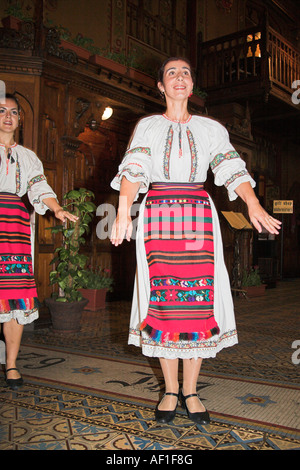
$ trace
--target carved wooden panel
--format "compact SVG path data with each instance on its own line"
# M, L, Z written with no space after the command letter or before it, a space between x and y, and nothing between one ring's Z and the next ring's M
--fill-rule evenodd
M48 210L44 216L37 215L38 220L37 227L38 225L37 236L37 243L45 249L45 245L50 245L49 250L53 251L53 245L54 241L50 228L58 222L54 217L52 213ZM48 184L52 187L55 192L56 190L56 182L55 184L56 176L56 170L50 170L45 169L45 175L47 179Z
M37 286L39 300L42 301L46 298L49 298L54 290L52 286L49 285L49 275L52 268L50 264L53 257L53 253L39 253L38 262L39 271L39 275L35 274L35 278Z
M40 107L38 129L38 157L42 160L47 181L56 194L60 203L62 198L62 151L60 141L60 134L64 131L63 127L64 119L64 86L56 81L41 78L41 82ZM57 241L49 229L59 223L52 213L48 210L44 216L36 215L36 228L35 251L36 258L35 269L35 278L37 282L39 298L41 302L52 294L53 289L49 284L49 274L52 268L49 264L53 256Z
M44 157L44 161L50 162L54 162L57 160L58 146L58 132L55 120L51 119L52 118L45 114L42 116L41 131L41 138L40 136L41 141L42 153Z

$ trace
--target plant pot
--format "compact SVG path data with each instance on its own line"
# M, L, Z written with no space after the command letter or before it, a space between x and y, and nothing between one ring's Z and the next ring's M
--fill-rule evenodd
M251 298L252 297L257 297L265 295L265 291L266 287L263 283L262 285L256 286L245 286L247 287L242 286L242 288L246 293L247 296Z
M19 18L14 17L14 16L11 15L1 19L4 28L17 30L18 31L22 22Z
M91 54L88 50L71 42L65 41L66 40L61 40L61 46L66 50L71 50L76 53L77 57L82 59L89 60L89 58Z
M93 64L98 66L103 67L111 71L113 71L123 75L125 75L127 71L127 67L124 65L105 57L98 55L93 55L89 57L89 62Z
M45 300L45 302L48 307L50 311L52 321L53 331L60 333L74 333L80 331L80 324L81 320L82 312L84 308L89 301L85 298L78 302L59 302L51 298Z
M149 86L155 88L156 84L156 82L154 78L149 75L144 73L144 72L137 70L133 68L128 68L127 75L134 80L135 80L147 86Z
M103 288L104 289L79 289L82 294L84 298L88 300L88 302L84 308L84 310L88 310L95 311L106 308L105 307L105 305L107 289Z

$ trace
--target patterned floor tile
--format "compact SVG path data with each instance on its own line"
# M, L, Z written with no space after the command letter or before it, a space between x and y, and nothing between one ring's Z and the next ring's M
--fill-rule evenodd
M151 442L150 440L141 438L137 436L124 433L119 433L116 437L112 439L104 446L102 446L102 450L117 450L115 451L122 450L144 450Z
M29 442L22 444L17 444L15 450L19 450L23 451L25 450L38 451L36 450L43 451L51 451L68 450L68 448L65 441L57 441L49 442L41 441L43 442L39 442L33 443Z
M114 302L107 304L105 311L84 314L81 332L70 335L56 335L45 322L41 328L25 330L19 360L25 384L19 392L9 390L0 373L0 450L57 450L158 451L179 450L193 452L203 450L300 450L299 366L292 361L293 341L300 340L296 327L299 317L300 279L289 282L280 282L276 288L267 290L265 297L253 300L235 299L236 315L240 345L222 351L216 358L204 361L198 384L200 394L211 415L211 425L199 426L191 422L179 406L174 422L164 426L154 421L155 404L163 391L163 381L157 360L143 357L137 348L127 345L127 333L130 311L130 302Z
M176 451L180 450L184 450L186 449L179 446L174 444L174 445L165 444L160 442L153 442L147 446L144 450L149 451L156 451L163 452L167 451L168 452L176 450Z
M264 444L261 449L262 450L300 450L300 444L299 440L289 439L279 439L278 437L270 435L266 440Z
M103 450L107 446L109 442L117 438L118 433L112 432L108 431L104 432L89 434L77 435L73 436L68 439L68 450Z

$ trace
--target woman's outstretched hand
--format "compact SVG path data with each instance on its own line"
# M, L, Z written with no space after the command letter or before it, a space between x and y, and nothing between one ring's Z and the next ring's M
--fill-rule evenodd
M50 210L53 211L55 217L59 220L63 222L63 223L68 219L72 222L76 222L80 218L76 216L67 211L66 211L60 206L55 198L46 198L42 200Z
M262 231L263 226L269 233L273 234L278 235L281 227L281 221L269 215L263 208L258 201L252 203L248 205L249 218L254 226L260 234Z
M126 236L126 241L130 241L133 229L132 220L130 216L122 215L118 214L113 224L110 239L112 244L116 246L120 245L123 241Z
M64 222L68 219L69 220L72 222L76 222L79 218L76 216L65 210L61 208L58 208L54 213L55 217L61 221Z
M251 186L249 182L245 182L240 184L235 190L235 191L247 205L249 217L253 225L261 234L263 226L269 233L277 235L279 234L279 230L281 227L281 222L277 219L269 215L266 210L262 207Z
M123 177L121 183L119 201L119 206L116 219L114 221L110 237L111 243L116 246L120 245L123 241L125 237L127 241L130 241L132 234L133 230L133 226L132 221L130 214L130 209L140 186L140 182L133 183L128 181L126 177Z

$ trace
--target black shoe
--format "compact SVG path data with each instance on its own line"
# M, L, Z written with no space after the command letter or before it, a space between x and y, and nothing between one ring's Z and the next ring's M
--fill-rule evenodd
M187 399L194 396L199 396L196 394L191 394L187 396L183 396L182 390L180 393L180 398L182 407L186 409L188 417L194 422L197 424L201 424L203 425L208 424L210 423L210 419L208 411L206 410L203 412L197 412L191 413L188 408L186 402Z
M156 406L155 414L155 418L158 423L168 423L174 419L176 414L176 410L178 402L178 393L176 393L168 392L164 394L164 396L169 395L176 396L177 398L177 402L176 406L174 410L168 411L159 410L158 408L159 404Z
M6 382L9 387L13 390L18 390L19 387L23 385L23 378L21 377L17 379L7 379L6 377ZM19 370L16 368L11 368L6 370L6 373L12 370Z

